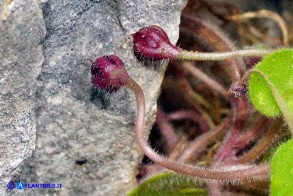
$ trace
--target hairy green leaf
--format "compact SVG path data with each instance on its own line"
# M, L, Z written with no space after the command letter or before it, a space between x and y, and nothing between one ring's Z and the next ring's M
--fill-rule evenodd
M282 113L288 124L291 130L293 127L293 49L283 49L275 52L267 56L250 71L251 75L250 74L249 85L248 90L250 99L255 108L265 115L271 117L279 115Z
M293 139L292 139L287 142L281 145L277 150L273 157L271 167L271 195L274 196L292 195L293 193L293 152L292 154L293 146Z
M207 191L203 189L199 188L200 184L199 182L187 176L184 176L176 173L170 172L164 172L149 178L149 179L143 182L129 193L128 196L166 196L164 195L173 196L189 196L193 195L198 196L203 196L208 195Z
M275 52L271 54L266 57L259 63L258 63L254 69L257 69L263 73L279 92L283 98L292 114L293 114L293 49L284 49ZM252 73L250 77L249 86L249 95L252 102L257 109L261 112L267 116L275 116L280 114L280 110L272 93L267 81L257 73Z

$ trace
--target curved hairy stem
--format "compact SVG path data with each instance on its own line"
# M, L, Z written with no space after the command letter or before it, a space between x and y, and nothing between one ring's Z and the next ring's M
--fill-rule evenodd
M177 57L178 59L187 60L208 60L212 61L225 60L231 58L240 57L259 56L265 56L271 53L273 51L268 50L256 49L250 49L246 50L241 50L225 52L202 52L190 51L182 50Z
M202 19L192 14L183 14L181 23L180 27L180 31L181 31L187 34L194 34L197 36L192 36L197 39L197 41L207 48L214 48L212 49L219 52L226 51L234 51L238 49L230 39L220 29L215 27ZM228 59L223 63L225 63L225 67L227 71L230 76L232 81L239 81L244 70L245 70L245 66L244 62L242 58L237 58L233 59ZM204 42L201 41L204 40Z
M264 175L268 178L269 167L268 165L254 166L249 166L242 169L231 171L215 169L211 170L212 169L206 169L194 166L195 167L181 164L171 161L164 157L156 153L150 146L145 138L144 132L145 116L145 101L143 92L141 88L135 81L128 77L127 81L126 86L134 91L136 97L137 107L136 130L136 138L139 146L144 153L152 160L156 163L168 169L184 174L198 177L206 179L226 180L230 180L245 179L255 177L259 177Z

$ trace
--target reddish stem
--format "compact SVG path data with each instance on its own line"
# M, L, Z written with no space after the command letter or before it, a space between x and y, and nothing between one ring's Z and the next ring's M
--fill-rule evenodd
M265 133L261 141L259 141L257 145L255 147L238 159L238 163L246 163L256 159L255 158L255 157L259 157L267 151L269 146L276 142L277 140L281 138L282 137L278 134L277 130L279 130L282 125L282 121L280 120L276 121L278 122L274 122L273 126Z
M216 156L215 161L215 165L218 165L224 162L225 159L227 159L226 163L228 162L228 158L235 158L234 155L234 146L237 141L245 122L246 109L247 101L245 98L241 97L235 97L237 98L233 98L234 117L233 122L234 120L233 126L231 131L225 140L223 145L222 147ZM236 161L230 159L229 162L230 164Z
M218 93L224 97L226 97L228 92L223 85L222 85L215 80L210 77L203 72L199 69L195 67L193 63L189 62L186 61L181 64L182 69L186 70L189 73L194 77L200 80L201 81L210 88L214 92Z
M170 123L166 114L158 108L157 112L156 121L157 124L160 130L160 132L165 140L167 144L167 150L169 153L176 144L178 140L177 134L176 134L174 129L171 123Z
M237 142L234 145L234 147L238 149L242 149L246 147L244 146L247 146L249 142L255 139L261 131L264 126L268 121L269 120L265 117L261 117L257 122L255 128L247 132L246 133L246 134L239 138Z
M145 137L144 133L145 115L145 101L143 92L141 88L134 80L129 77L126 81L126 86L132 90L135 94L137 103L137 107L136 130L136 137L138 144L141 149L151 160L168 169L184 174L198 177L207 179L224 180L228 180L245 179L254 177L258 177L265 174L268 178L269 167L268 165L254 166L249 166L248 168L240 169L232 171L227 171L227 169L221 171L218 169L216 170L206 169L194 166L190 166L181 164L171 161L155 152L144 138Z
M220 135L224 134L224 133L232 121L231 115L224 120L223 120L221 124L216 127L208 132L200 136L195 140L189 144L189 145L183 153L178 160L180 161L178 162L184 162L197 159L198 155L199 157L200 152L204 151L206 146L216 138L219 138Z
M201 132L207 132L209 128L208 124L205 121L201 115L191 110L184 110L182 111L177 111L168 115L168 118L171 120L178 120L187 119L191 120L199 125L199 128Z
M212 128L216 126L215 125L210 115L201 107L199 103L203 98L201 97L197 97L187 79L183 77L181 77L176 80L182 89L183 92L186 92L187 96L186 97L191 105L193 106L195 110L197 110L202 117L208 125L208 126ZM205 106L211 112L212 109L208 102L203 102L203 100L201 104Z

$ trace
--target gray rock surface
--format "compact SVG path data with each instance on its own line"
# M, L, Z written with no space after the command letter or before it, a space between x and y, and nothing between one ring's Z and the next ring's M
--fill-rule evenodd
M24 1L0 1L0 93L0 196L7 190L6 186L14 174L18 172L26 159L30 157L35 148L36 136L36 122L34 108L36 101L35 95L37 87L36 85L37 77L40 73L43 61L42 46L41 42L45 35L45 25L42 14L37 1L30 0Z
M177 41L180 12L187 0L136 0L87 0L83 1L75 0L66 0L62 1L52 0L43 1L25 0L6 1L0 0L0 11L8 10L0 22L0 62L1 66L0 79L1 92L0 107L0 139L1 195L5 190L7 195L24 194L29 195L52 194L56 193L62 195L122 195L136 184L135 177L142 155L136 144L134 130L135 112L134 95L129 90L121 89L115 93L109 94L101 90L94 90L90 82L90 60L102 55L115 53L123 59L131 76L141 85L146 94L147 124L148 131L154 120L154 115L156 108L156 101L165 66L158 68L144 66L133 54L131 44L128 38L130 34L147 25L157 24L163 27L169 35L173 43ZM6 184L10 179L27 183L62 183L62 189L27 189L22 192L18 190L8 191ZM36 147L32 157L28 158L32 152L35 143ZM7 6L7 2L12 2L13 6ZM25 166L21 167L25 161ZM22 172L17 172L21 168Z

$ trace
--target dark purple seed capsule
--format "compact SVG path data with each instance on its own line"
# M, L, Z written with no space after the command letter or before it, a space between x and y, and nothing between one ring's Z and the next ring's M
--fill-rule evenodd
M170 59L175 59L178 55L181 49L171 44L170 40L165 32L162 28L158 26L153 25L151 26L142 28L137 32L133 34L132 34L134 46L134 52L139 56L150 58L155 60Z
M124 64L120 58L115 55L109 55L107 56L103 56L96 59L91 66L92 82L94 86L100 88L105 89L111 92L118 90L120 87L125 85L125 80L129 77L125 69L125 68Z

